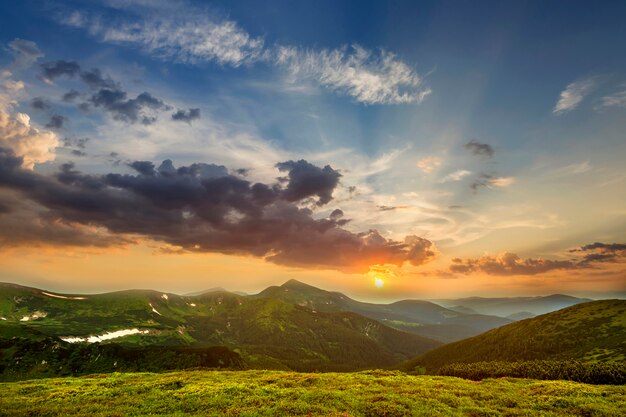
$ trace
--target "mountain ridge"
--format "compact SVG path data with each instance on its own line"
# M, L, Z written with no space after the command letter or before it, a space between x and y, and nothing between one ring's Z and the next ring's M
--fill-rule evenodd
M622 362L626 360L626 300L613 299L593 301L572 306L553 312L515 322L467 339L445 345L424 354L408 362L405 367L409 369L421 366L431 369L436 369L448 364L499 361L508 362L538 360L578 360L588 362Z

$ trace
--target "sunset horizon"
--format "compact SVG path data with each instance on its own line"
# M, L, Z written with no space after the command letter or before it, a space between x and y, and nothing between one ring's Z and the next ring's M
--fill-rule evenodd
M0 2L0 410L5 392L14 415L306 415L310 416L509 415L617 415L626 378L626 2L557 1L323 0L232 0L25 0ZM59 377L91 395L70 413L62 399L74 388L54 388Z

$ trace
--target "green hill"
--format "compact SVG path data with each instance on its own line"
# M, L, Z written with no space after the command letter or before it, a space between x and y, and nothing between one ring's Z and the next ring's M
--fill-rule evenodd
M626 300L603 300L580 304L533 318L516 322L468 339L446 345L425 354L405 364L407 368L424 367L429 370L435 370L445 365L456 363L474 363L486 361L500 361L505 362L539 360L597 362L618 362L626 360Z
M249 298L225 292L211 292L196 296L183 296L144 290L135 290L93 295L73 295L59 294L11 284L0 284L0 337L38 339L44 336L76 342L83 340L119 343L125 346L182 346L199 347L222 346L237 350L249 366L256 367L301 370L339 370L343 371L388 366L439 346L439 342L391 328L376 321L351 312L332 312L316 311L274 298Z
M295 280L290 280L280 286L272 286L253 297L279 299L317 311L330 312L353 312L379 321L391 327L444 342L450 342L479 334L483 332L513 322L505 318L483 315L474 313L468 314L451 310L431 302L418 300L404 300L388 304L379 304L360 302L352 299L342 293L323 290Z

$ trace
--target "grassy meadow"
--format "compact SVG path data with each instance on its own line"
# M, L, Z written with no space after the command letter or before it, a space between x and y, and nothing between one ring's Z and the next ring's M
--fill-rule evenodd
M254 371L185 371L166 373L120 373L60 378L39 379L0 384L0 416L135 416L139 415L166 416L433 416L441 415L478 416L611 416L626 415L626 386L590 385L566 381L543 381L510 378L488 379L479 382L450 377L409 375L396 371L369 371L353 373L302 373L258 370Z

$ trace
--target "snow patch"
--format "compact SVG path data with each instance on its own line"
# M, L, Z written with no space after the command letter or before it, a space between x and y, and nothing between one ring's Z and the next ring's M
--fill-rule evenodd
M51 297L63 299L78 300L84 300L87 298L85 297L79 297L81 296L71 297L54 294L49 293L45 292L42 291L42 294Z
M193 303L188 304L193 307L196 307L196 305L197 304Z
M8 319L4 317L0 317L0 320L2 320L6 321Z
M168 298L169 298L167 294L162 294L161 297L162 298L166 300L168 300Z
M157 311L150 302L149 305L151 307L152 311L153 312L159 315L163 315Z
M140 330L136 328L128 329L120 330L112 332L108 332L101 335L95 335L84 337L61 337L62 340L71 343L92 343L101 342L107 340L118 338L135 334L145 334L149 333L149 330Z

